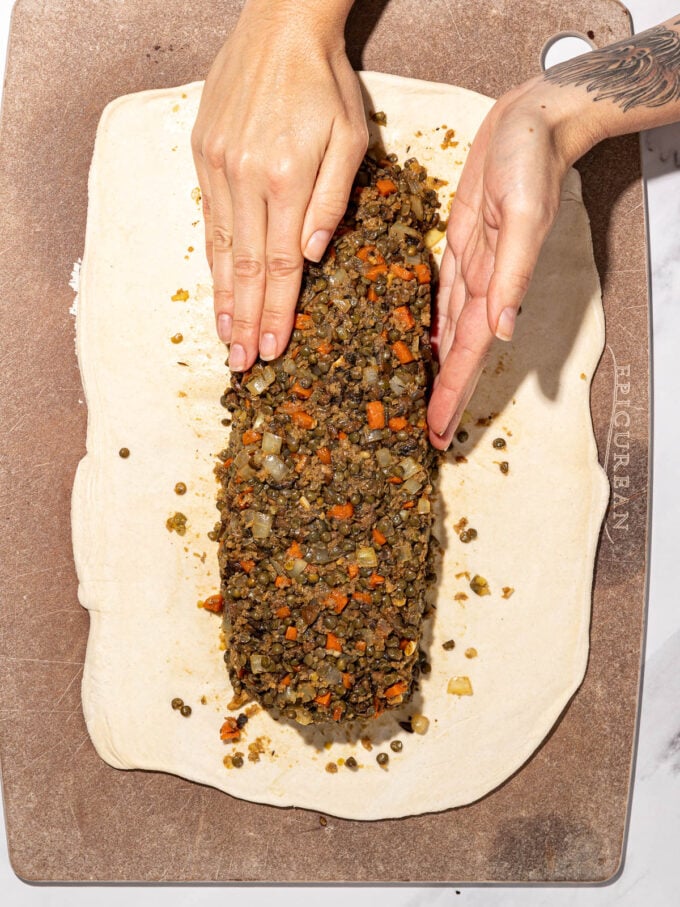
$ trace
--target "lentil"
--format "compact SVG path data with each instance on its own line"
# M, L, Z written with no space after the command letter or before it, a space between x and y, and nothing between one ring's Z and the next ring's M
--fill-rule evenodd
M177 697L172 699L171 703L171 707L175 710L181 709L181 708L184 704L183 700Z
M394 753L400 753L403 749L403 743L399 740L394 740L390 742L390 747Z
M119 456L124 459L127 459L130 455L130 451L127 447L122 447L119 451Z

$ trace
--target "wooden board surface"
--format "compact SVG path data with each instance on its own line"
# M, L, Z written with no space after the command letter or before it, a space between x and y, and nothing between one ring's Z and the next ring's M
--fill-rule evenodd
M0 584L3 600L0 622L0 745L10 857L16 872L25 879L51 881L596 881L616 874L622 856L636 721L646 580L649 473L649 322L643 198L637 136L611 140L580 163L608 324L606 348L593 384L592 405L599 454L614 489L598 551L587 678L547 741L524 767L497 790L472 806L431 815L371 824L329 818L324 828L315 812L259 806L163 773L115 771L98 758L89 740L80 707L80 686L89 618L78 602L70 538L70 497L74 471L85 450L86 414L75 356L69 275L84 246L86 183L96 126L105 103L123 93L201 79L242 4L233 0L98 0L18 0L12 23L0 141L2 356L3 489L5 530L0 543ZM364 0L349 19L348 48L354 67L454 83L494 96L536 73L545 41L560 31L590 34L598 47L630 34L629 14L614 0L489 0L473 4L465 0Z

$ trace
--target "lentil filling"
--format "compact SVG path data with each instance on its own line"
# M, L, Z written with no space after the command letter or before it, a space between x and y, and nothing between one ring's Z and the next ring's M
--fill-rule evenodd
M252 698L302 724L371 717L407 701L418 682L421 634L428 585L433 578L430 541L433 485L438 456L427 440L426 394L433 364L429 340L432 262L422 236L439 222L436 184L414 158L399 166L393 154L379 163L367 156L358 172L348 209L320 264L306 263L291 341L284 355L272 363L258 362L244 374L234 374L221 402L233 414L231 436L216 471L220 482L219 560L225 604L226 661L236 697Z

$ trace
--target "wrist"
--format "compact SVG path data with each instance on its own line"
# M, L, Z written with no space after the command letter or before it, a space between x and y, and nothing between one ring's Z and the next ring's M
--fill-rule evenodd
M553 138L555 149L564 163L566 169L572 165L600 141L607 137L607 118L604 110L593 102L591 97L582 88L556 86L550 83L542 75L536 77L526 84L526 89L520 100L521 106L529 107L544 121Z

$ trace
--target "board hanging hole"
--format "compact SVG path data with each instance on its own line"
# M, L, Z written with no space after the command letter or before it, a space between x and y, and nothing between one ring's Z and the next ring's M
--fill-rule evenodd
M574 32L561 32L548 39L541 50L540 57L540 64L543 71L553 66L593 50L596 46L585 35Z

